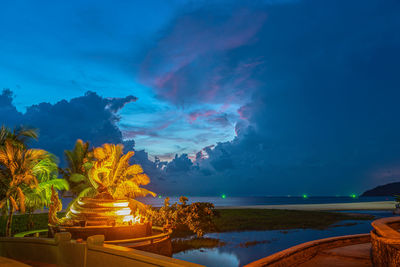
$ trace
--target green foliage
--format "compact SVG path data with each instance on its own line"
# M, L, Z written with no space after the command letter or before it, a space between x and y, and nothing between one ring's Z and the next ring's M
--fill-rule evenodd
M52 187L58 191L69 190L69 185L67 181L63 179L58 179L58 168L57 163L54 156L50 155L49 157L42 160L37 163L33 168L33 172L38 182L37 186L33 187L29 187L25 188L24 192L26 197L25 202L28 211L32 212L39 209L43 209L45 207L49 207L51 200L52 191Z
M174 229L180 232L190 231L194 233L200 238L205 232L214 230L215 228L213 221L214 217L218 215L212 203L202 202L196 202L189 205L187 203L188 199L182 196L180 199L180 203L175 203L171 206L167 197L165 200L164 206L159 209L152 209L148 211L150 217L155 225L161 225L166 228Z
M48 213L37 213L33 214L29 214L17 215L13 216L13 223L11 232L12 234L13 235L17 233L23 232L31 230L47 229L48 227ZM6 217L0 217L0 236L5 236ZM60 212L59 214L58 212L58 217L61 217L65 215L64 213ZM34 223L32 227L31 228L29 224L32 220Z
M3 215L8 214L6 229L6 233L8 237L11 233L11 227L13 214L16 210L24 214L26 210L30 213L37 209L43 209L44 206L48 206L51 194L51 187L61 190L68 189L68 185L63 179L57 179L58 173L58 168L55 156L44 150L38 149L27 149L27 143L32 139L37 139L38 135L37 130L24 127L15 128L13 131L3 125L0 129L0 208ZM28 222L28 226L32 225Z
M80 196L81 192L90 187L92 187L88 177L88 173L92 166L93 152L89 148L89 143L78 139L75 144L74 148L71 150L65 150L64 153L67 164L67 167L59 170L65 180L69 183L70 187L70 192L75 196Z

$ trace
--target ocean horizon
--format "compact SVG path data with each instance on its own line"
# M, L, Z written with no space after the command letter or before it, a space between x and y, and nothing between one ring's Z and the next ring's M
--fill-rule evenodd
M365 197L335 196L262 196L234 197L225 196L224 198L221 196L186 196L189 204L195 202L208 202L212 203L217 207L247 206L262 205L278 205L301 204L319 204L342 203L368 202L381 201L394 201L394 197L387 196L377 197ZM179 201L179 196L160 196L154 197L150 197L138 198L138 200L146 204L155 207L160 207L164 205L164 201L168 197L170 198L170 204L172 204ZM74 198L61 198L63 209L66 209L68 205Z

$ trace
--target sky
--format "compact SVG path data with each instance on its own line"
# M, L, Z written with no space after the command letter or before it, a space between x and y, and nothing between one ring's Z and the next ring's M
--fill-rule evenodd
M125 144L126 149L136 149L136 159L152 177L151 189L173 194L212 195L225 193L231 195L341 195L358 194L374 186L400 180L400 106L398 102L400 95L400 2L395 0L381 1L377 0L329 1L308 0L206 1L103 1L4 1L0 3L0 87L5 89L0 96L0 122L10 126L25 124L40 128L40 139L36 146L44 148L57 155L62 163L63 151L71 148L77 138L89 141L95 146L108 142Z

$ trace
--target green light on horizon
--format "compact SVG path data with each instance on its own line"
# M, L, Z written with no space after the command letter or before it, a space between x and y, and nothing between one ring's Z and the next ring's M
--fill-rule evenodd
M161 194L160 196L159 194L158 198L162 198Z
M302 196L305 200L306 198L307 200L308 196L307 194L303 194Z
M221 197L222 199L226 199L226 195L224 194L222 194Z
M355 194L351 194L350 197L353 198L357 198L357 195Z

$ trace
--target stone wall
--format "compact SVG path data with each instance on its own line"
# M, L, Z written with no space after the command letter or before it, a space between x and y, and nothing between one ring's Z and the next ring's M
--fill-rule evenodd
M0 237L0 256L14 259L18 261L35 263L36 266L48 265L84 267L89 266L103 267L114 266L131 266L146 267L155 266L176 267L180 266L195 267L200 267L200 265L164 256L120 246L114 245L104 244L104 236L100 235L88 237L87 242L78 242L71 239L71 234L67 232L63 233L57 233L54 238L16 237Z
M304 243L290 248L274 254L246 265L245 267L259 267L263 266L280 267L296 266L309 260L321 251L328 249L345 246L366 243L370 241L370 234L359 234L357 235L350 235L316 240Z
M374 229L371 233L372 259L374 266L381 267L395 267L400 266L400 234L397 230L400 222L400 217L391 217L377 220L372 223Z

